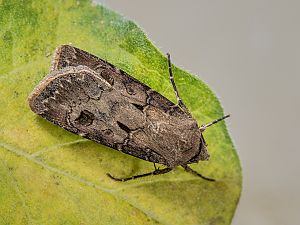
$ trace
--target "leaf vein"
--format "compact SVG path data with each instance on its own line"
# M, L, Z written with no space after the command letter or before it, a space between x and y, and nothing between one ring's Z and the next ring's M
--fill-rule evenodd
M75 144L83 142L87 142L90 140L84 139L80 139L75 141L70 142L62 143L55 145L49 146L41 149L31 154L32 157L36 157L48 152L58 149L58 148L66 146Z

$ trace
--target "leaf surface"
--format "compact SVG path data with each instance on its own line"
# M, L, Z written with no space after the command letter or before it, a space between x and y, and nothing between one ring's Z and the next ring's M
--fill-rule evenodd
M207 130L204 135L211 155L210 161L192 165L192 168L209 177L215 178L217 182L208 182L185 172L180 168L161 176L149 177L123 183L115 182L106 176L107 171L119 177L124 177L153 171L153 164L124 154L88 140L83 139L60 128L41 118L30 111L26 98L43 77L48 73L52 55L57 46L70 43L108 61L127 72L174 102L176 100L168 75L166 58L134 23L101 6L93 4L89 1L71 1L46 0L32 1L2 0L0 4L0 164L0 224L139 224L230 224L241 193L241 168L237 154L223 122ZM222 116L223 112L220 103L214 94L202 81L175 66L174 71L175 80L182 98L194 117L202 124Z

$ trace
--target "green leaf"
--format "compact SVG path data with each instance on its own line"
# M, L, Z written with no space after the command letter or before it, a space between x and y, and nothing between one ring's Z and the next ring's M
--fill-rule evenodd
M52 54L57 46L71 43L75 46L85 50L105 59L145 83L171 100L176 101L173 90L168 78L166 58L148 39L138 26L112 11L88 1L56 0L23 1L15 0L0 0L0 170L0 224L132 224L230 224L240 196L242 175L238 158L223 121L207 130L205 134L211 156L210 161L192 165L192 168L209 177L215 178L217 182L208 182L186 172L180 167L167 174L120 183L114 181L106 176L107 171L121 177L153 171L152 163L147 162L84 139L46 121L30 111L27 101L28 95L44 76L48 73ZM174 75L181 96L194 117L202 124L222 116L223 112L218 99L204 83L181 69L175 68Z

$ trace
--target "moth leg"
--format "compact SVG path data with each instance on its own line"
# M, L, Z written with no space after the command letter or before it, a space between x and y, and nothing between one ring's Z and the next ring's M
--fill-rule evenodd
M182 165L182 166L185 170L186 171L200 177L205 180L210 181L215 181L215 179L210 178L206 177L195 171L187 165Z
M157 168L155 163L153 163L155 171L156 170L160 169L158 168Z
M167 53L168 61L169 77L170 80L172 84L176 97L178 104L183 110L186 113L190 115L190 113L180 97L175 83L173 75L171 62L170 55L171 54Z
M143 174L137 175L131 177L125 178L117 178L112 176L111 174L107 173L107 176L116 181L126 182L124 181L126 181L135 179L148 176L154 175L158 175L167 173L171 171L173 169L169 168L164 168L166 169L158 169L152 172Z

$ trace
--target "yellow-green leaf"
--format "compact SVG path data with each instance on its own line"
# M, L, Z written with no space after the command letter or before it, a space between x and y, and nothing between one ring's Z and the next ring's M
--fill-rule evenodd
M207 130L205 134L211 156L210 161L192 165L194 169L206 176L216 178L217 182L209 182L185 172L181 167L167 174L120 183L114 181L106 176L107 171L121 177L153 171L152 163L147 162L84 139L46 121L30 111L27 101L27 97L40 80L48 73L52 54L57 46L71 43L106 60L119 67L168 98L175 102L174 92L168 78L166 58L148 39L138 26L132 22L101 6L93 4L89 1L57 0L22 1L16 0L0 0L0 179L0 224L52 224L131 224L230 224L241 193L241 170L238 158L223 121ZM175 67L174 76L181 96L194 117L202 124L222 116L223 112L218 99L206 85L195 77Z

